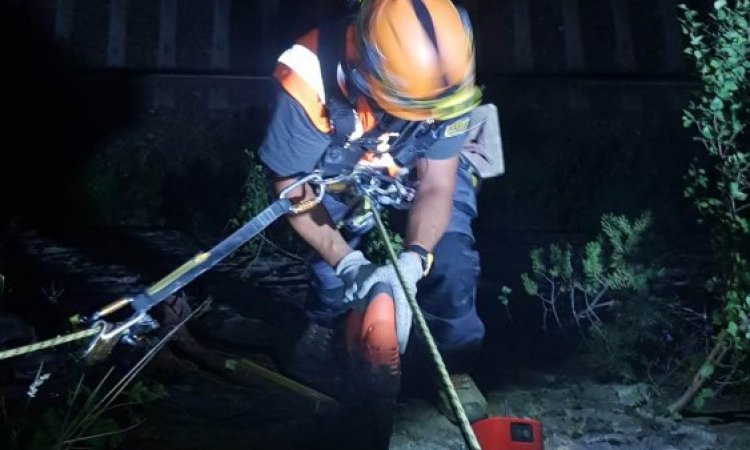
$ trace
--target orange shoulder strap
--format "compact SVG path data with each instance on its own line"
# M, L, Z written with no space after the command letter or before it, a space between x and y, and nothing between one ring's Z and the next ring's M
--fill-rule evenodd
M331 127L325 107L325 94L317 51L319 31L315 29L305 35L279 57L273 76L277 79L284 90L300 104L315 127L322 132L326 133L330 132Z

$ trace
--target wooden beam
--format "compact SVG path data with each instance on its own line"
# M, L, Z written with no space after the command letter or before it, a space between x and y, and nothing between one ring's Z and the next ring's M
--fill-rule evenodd
M615 48L616 63L619 70L625 72L633 72L637 70L634 46L632 35L632 31L627 0L610 0L613 15L616 50ZM643 108L642 97L637 91L627 90L621 94L621 100L623 109L627 111L641 111Z
M159 37L157 53L157 69L161 71L176 68L176 29L178 0L161 0L160 5ZM154 108L173 108L175 104L174 93L174 88L170 85L166 84L157 87L154 92Z
M610 0L613 15L616 49L615 48L616 62L619 69L623 71L633 71L637 69L628 6L626 0Z
M579 0L562 0L562 5L566 62L566 69L570 72L576 72L580 73L585 71L584 53L582 39L582 32L580 16ZM590 104L584 92L584 90L577 86L572 86L568 88L568 107L575 110L585 110L589 108Z
M70 42L73 22L73 13L75 6L75 0L58 0L57 3L55 17L55 40L59 43L64 44Z
M579 7L579 0L562 0L566 62L566 67L568 71L577 72L583 72L585 68Z
M230 67L230 22L231 0L214 0L213 28L211 48L210 68L214 71L227 71ZM229 102L227 89L220 85L215 85L210 89L208 103L209 109L215 110L226 109Z
M106 66L111 67L124 67L126 59L126 50L127 16L128 0L110 0L108 42L106 58Z
M666 70L670 72L683 72L686 68L683 53L682 36L678 24L678 10L675 0L659 0L662 19L664 30L664 59L663 63Z
M280 0L259 0L259 5L261 48L261 59L260 64L261 72L266 73L270 73L273 68L276 59L278 55L275 54L275 49L272 44L275 38L276 30L275 26L280 6Z
M176 67L176 34L177 12L177 0L161 0L160 7L159 37L157 55L157 69L172 69Z
M229 58L229 49L230 24L229 19L231 7L231 0L214 0L213 30L211 48L211 55L210 68L216 70L228 70L230 65Z
M521 72L527 72L532 70L533 66L533 60L529 0L513 0L514 45L515 55L516 71Z

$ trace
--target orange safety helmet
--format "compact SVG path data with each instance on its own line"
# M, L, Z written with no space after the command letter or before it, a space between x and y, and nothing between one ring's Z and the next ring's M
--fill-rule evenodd
M407 120L450 119L470 111L481 103L482 92L474 85L475 67L473 36L468 15L449 0L364 0L355 27L355 61L350 61L349 73L355 86L369 96L388 113Z

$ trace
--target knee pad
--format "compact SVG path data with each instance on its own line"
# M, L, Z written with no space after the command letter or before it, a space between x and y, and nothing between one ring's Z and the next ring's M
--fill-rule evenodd
M364 311L351 310L346 320L346 348L351 357L362 360L369 368L373 372L381 373L385 372L396 377L400 372L400 359L396 332L395 315L395 307L392 298L387 293L382 293L375 296L369 303Z

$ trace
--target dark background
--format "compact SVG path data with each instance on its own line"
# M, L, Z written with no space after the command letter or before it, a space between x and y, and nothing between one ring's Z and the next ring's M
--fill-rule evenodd
M223 199L229 184L236 184L244 177L236 163L244 160L244 149L254 150L263 134L272 85L268 75L279 52L319 21L343 13L344 2L117 0L110 2L48 0L4 3L1 47L6 63L2 76L4 117L3 132L7 146L3 177L9 210L23 209L39 218L72 198L59 193L79 186L82 172L101 154L131 165L139 152L154 160L155 178L172 177L189 169L196 159L214 159L216 165L186 177L204 193L197 195L171 191L169 180L151 193L160 200L140 198L147 203L138 208L137 183L98 196L99 203L118 195L137 213L106 211L94 220L125 223L154 222L185 226L184 208L209 216L220 212L203 210ZM508 174L485 184L479 230L534 230L579 231L596 227L602 211L633 213L645 209L655 210L657 226L677 232L694 221L685 219L679 199L687 161L698 150L680 124L680 112L696 86L681 52L682 40L677 22L676 0L653 2L615 0L599 2L521 0L510 2L465 2L473 18L478 42L478 80L485 88L485 99L500 107ZM160 6L172 3L174 38L165 52L160 45ZM38 202L16 201L34 186L40 191ZM91 215L102 204L78 204ZM578 28L564 14L577 10ZM226 17L213 15L224 7ZM119 170L144 171L144 166ZM93 218L67 215L73 220Z
M100 230L155 226L219 239L241 200L242 185L251 166L249 156L261 141L274 85L268 76L279 53L318 22L344 13L344 1L136 0L5 0L0 11L0 54L5 62L0 74L4 162L1 167L3 227L29 227L60 238L97 227L90 237L102 242L116 238ZM507 170L506 175L486 182L479 196L480 216L474 226L484 266L479 305L490 326L504 314L495 297L504 284L519 292L518 274L528 268L528 253L532 247L562 240L577 242L593 237L605 211L635 216L648 209L654 216L654 228L667 250L699 238L691 205L682 197L683 177L691 158L702 150L681 125L681 110L699 87L683 54L675 0L533 0L463 2L475 23L478 81L485 88L485 100L499 107ZM5 260L3 272L14 271L14 262ZM699 10L712 2L692 2Z

